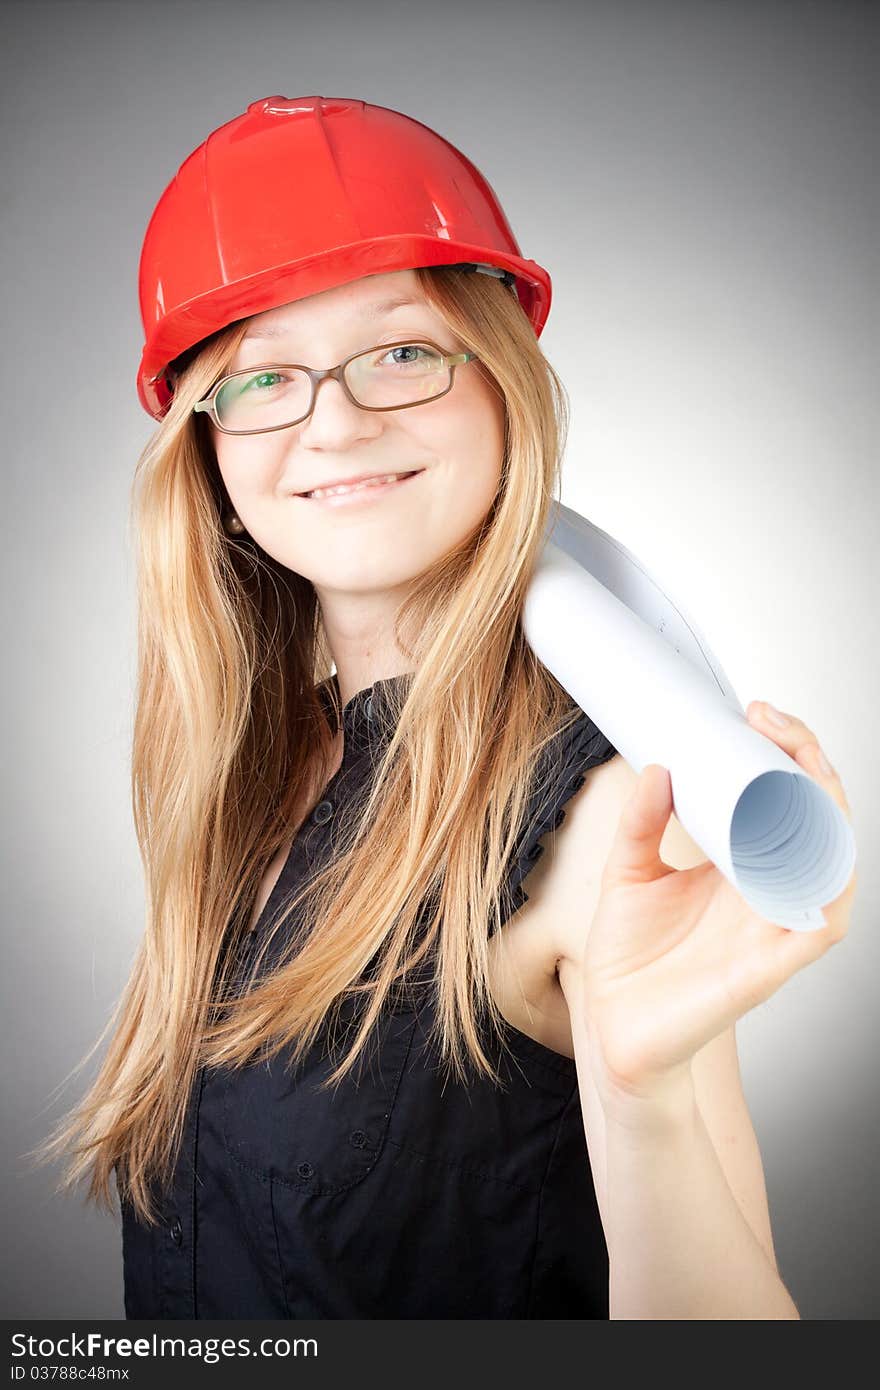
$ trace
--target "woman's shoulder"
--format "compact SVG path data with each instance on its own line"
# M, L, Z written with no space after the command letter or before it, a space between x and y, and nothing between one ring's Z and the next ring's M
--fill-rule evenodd
M577 708L574 716L538 753L531 774L531 789L508 883L514 911L529 900L547 874L549 856L546 851L554 846L557 835L572 813L588 797L588 784L595 784L597 768L620 761L615 747L589 716ZM528 888L523 884L528 877Z
M529 880L529 899L539 913L551 972L562 959L577 963L581 958L600 893L602 875L615 838L623 811L641 775L617 750L586 772L582 784L566 804L563 824L545 838L543 856ZM660 842L660 859L676 868L688 868L706 862L707 856L671 812Z
M530 901L542 900L552 891L557 894L594 875L597 865L600 873L612 843L620 811L636 778L636 773L616 749L607 746L603 758L586 762L563 794L550 800L544 823L537 826L531 854L538 860L528 874L528 895ZM540 845L540 858L534 852Z
M616 833L622 809L638 777L633 768L607 741L602 760L588 763L578 777L579 783L535 842L534 864L528 869L527 892L521 895L529 905L528 916L546 954L547 974L554 973L559 958L576 959L582 951L598 901L602 874Z

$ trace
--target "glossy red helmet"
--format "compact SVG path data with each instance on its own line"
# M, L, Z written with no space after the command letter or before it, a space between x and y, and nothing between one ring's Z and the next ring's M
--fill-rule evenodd
M425 125L399 112L356 99L274 96L252 102L245 112L218 128L185 160L157 203L146 231L139 264L139 300L145 340L137 381L139 400L150 415L161 420L174 392L174 359L232 322L368 275L424 266L457 264L501 274L515 289L521 305L539 336L549 313L552 281L535 261L523 259L500 203L484 176L456 147Z

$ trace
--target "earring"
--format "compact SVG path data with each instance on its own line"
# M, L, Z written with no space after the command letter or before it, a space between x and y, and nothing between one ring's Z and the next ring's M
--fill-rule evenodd
M224 528L229 535L236 535L242 533L245 529L243 524L236 514L233 512L228 514L224 519Z

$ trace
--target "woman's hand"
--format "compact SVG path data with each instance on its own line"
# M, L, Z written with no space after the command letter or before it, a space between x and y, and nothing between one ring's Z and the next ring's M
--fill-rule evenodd
M600 1099L609 1104L636 1099L660 1099L690 1079L690 1060L706 1044L751 1009L772 995L789 977L818 958L847 934L857 878L854 873L842 895L822 909L828 925L811 931L788 930L757 915L711 861L679 871L662 862L658 849L673 808L669 770L653 763L645 767L625 808L603 874L600 897L586 944L583 969L591 1063ZM838 776L820 765L821 752L814 734L795 716L784 729L776 727L767 717L769 706L753 700L746 711L750 724L778 745L829 793L851 821L851 813Z

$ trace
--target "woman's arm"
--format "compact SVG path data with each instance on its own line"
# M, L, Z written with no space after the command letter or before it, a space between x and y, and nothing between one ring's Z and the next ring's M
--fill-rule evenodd
M590 1062L580 961L586 937L583 925L584 885L590 883L589 900L595 906L598 877L623 807L638 775L619 757L589 773L585 786L570 803L565 830L554 847L552 878L557 971L570 1013L582 1108L593 1179L611 1261L611 1318L798 1318L799 1314L777 1271L761 1156L741 1084L734 1025L709 1042L692 1059L689 1079L665 1107L642 1110L642 1127L609 1119L599 1099ZM673 815L662 841L663 860L676 868L690 868L706 858ZM584 867L599 857L590 873Z
M646 1102L640 1117L630 1112L618 1121L607 1115L597 1095L589 1060L586 1028L580 1007L583 991L576 966L563 961L559 976L570 1010L582 1109L594 1183L610 1259L610 1318L615 1319L798 1319L798 1312L776 1269L760 1152L740 1085L734 1029L708 1045L694 1058L691 1078L663 1102Z

